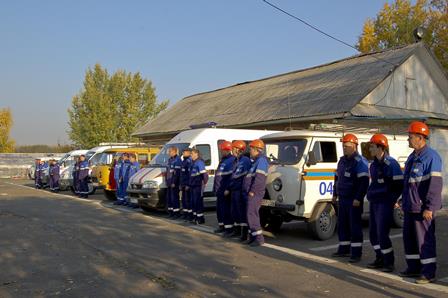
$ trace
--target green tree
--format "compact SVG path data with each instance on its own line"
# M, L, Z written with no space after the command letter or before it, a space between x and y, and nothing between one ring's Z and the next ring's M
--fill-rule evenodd
M444 68L448 71L448 0L417 0L413 6L410 0L396 0L393 4L386 3L377 15L375 19L367 19L364 24L362 32L358 40L358 49L363 53L381 50L385 49L414 43L413 30L420 26L426 30L422 40L435 54Z
M84 148L89 148L97 145L101 142L122 142L137 141L130 136L136 128L155 116L167 107L168 101L158 102L151 81L142 78L139 72L134 74L119 70L111 75L97 63L93 69L89 68L86 73L83 88L72 100L72 107L68 110L69 116L69 137L75 144Z
M10 132L13 122L12 114L10 110L11 109L4 108L0 110L0 153L9 153L14 152L14 147L15 143L10 137Z

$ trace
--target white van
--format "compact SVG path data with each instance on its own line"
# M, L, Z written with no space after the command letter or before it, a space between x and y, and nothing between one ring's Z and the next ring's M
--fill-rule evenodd
M62 177L63 177L67 176L68 170L69 167L70 169L70 166L73 166L77 157L83 154L86 154L88 150L74 150L67 153L61 158L57 161L60 167L60 182L62 182ZM66 183L60 183L60 186L61 190L66 190L71 186Z
M165 183L165 172L168 159L168 148L174 146L178 148L180 157L184 148L193 147L199 150L204 160L209 175L209 179L204 192L204 202L206 206L210 206L217 200L212 190L215 170L218 166L220 161L220 154L217 146L224 140L230 141L239 140L250 141L254 139L260 138L264 135L273 133L277 131L233 129L205 128L201 129L194 129L182 132L177 135L168 142L154 158L147 167L143 168L133 176L130 180L127 191L132 203L138 203L143 210L164 209L165 205L166 184Z
M76 156L84 154L86 159L89 163L90 170L89 171L89 176L93 167L97 164L101 158L101 155L105 150L115 148L127 148L132 146L141 145L140 143L100 143L98 147L91 148L91 149L84 152ZM61 175L60 181L61 189L73 189L73 176L74 158L73 161L69 166L65 168ZM95 194L96 189L91 181L88 183L89 189L89 194Z
M266 193L260 212L262 224L265 228L269 227L274 230L279 229L283 222L288 222L292 220L303 220L307 222L309 230L317 239L324 240L330 238L334 233L337 219L335 208L332 203L334 177L339 159L343 154L341 142L342 133L306 130L296 130L267 135L261 138L266 144L266 153L271 162L267 180ZM396 159L403 168L408 156L413 150L408 147L407 136L398 136L386 135L389 141L390 155ZM360 143L358 149L370 162L374 159L369 153L368 146L372 134L361 134L355 133ZM399 225L402 219L401 211L397 208L394 221ZM365 199L364 209L368 211L368 203Z

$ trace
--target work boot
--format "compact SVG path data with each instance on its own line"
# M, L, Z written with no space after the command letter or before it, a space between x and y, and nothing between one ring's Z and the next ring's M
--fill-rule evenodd
M394 271L395 269L394 265L384 265L383 269L382 267L382 272L386 272L389 273Z
M226 232L225 231L224 227L223 225L219 225L217 229L214 230L214 233L218 234Z
M361 257L359 256L352 256L351 258L350 256L349 263L355 264L353 263L359 263L361 261Z
M231 238L233 234L234 230L232 229L225 229L225 232L221 235L225 238Z
M350 257L350 254L348 253L344 253L336 252L332 254L332 257Z
M383 268L384 266L383 259L377 257L373 262L368 264L367 267L367 268L376 269Z
M263 246L264 244L264 242L261 242L257 240L255 240L249 244L250 247L254 247Z
M399 276L402 277L420 277L420 273L418 272L413 272L408 269L405 270L399 273Z
M232 234L229 236L232 238L240 238L241 236L242 231L241 226L234 226Z
M243 242L247 240L248 236L248 228L247 226L243 226L241 230L241 232L240 241Z
M427 284L435 282L435 278L428 278L422 275L422 276L416 279L415 282L417 284Z

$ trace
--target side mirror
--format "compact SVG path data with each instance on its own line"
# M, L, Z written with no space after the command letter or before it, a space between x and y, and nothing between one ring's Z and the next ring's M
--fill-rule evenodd
M314 152L313 151L309 151L311 152L308 152L308 155L306 164L309 168L312 164L313 165L317 164L317 160Z

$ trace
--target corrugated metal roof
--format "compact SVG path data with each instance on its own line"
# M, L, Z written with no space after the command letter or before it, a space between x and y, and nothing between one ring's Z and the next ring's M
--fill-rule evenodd
M358 55L331 63L311 68L288 73L268 78L236 85L187 97L181 100L136 131L134 135L140 137L180 131L188 129L190 125L212 121L217 123L219 127L235 126L268 121L324 115L339 114L349 112L370 92L382 82L393 70L397 66L407 60L420 45L416 44L376 53Z
M439 119L448 120L448 114L436 113L420 111L409 110L405 110L398 108L374 105L364 104L357 104L351 111L352 116L357 117L362 117L379 119L398 120L420 119L425 120L423 119L434 118Z

